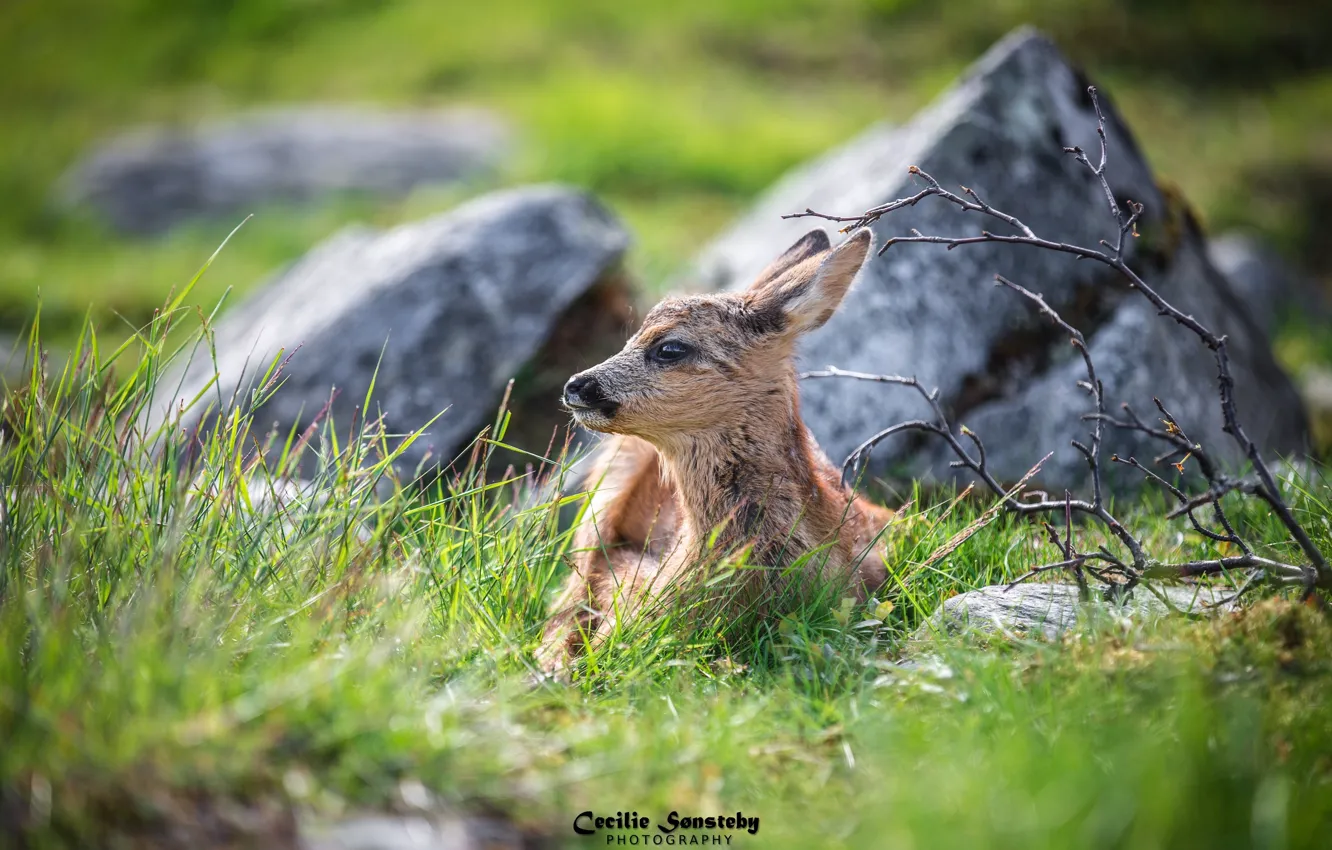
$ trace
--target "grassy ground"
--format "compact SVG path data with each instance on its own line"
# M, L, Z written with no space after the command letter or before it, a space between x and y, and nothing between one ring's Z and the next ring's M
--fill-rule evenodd
M129 123L206 118L258 103L350 99L413 105L480 103L504 110L525 134L523 154L493 182L381 204L347 199L313 210L261 209L187 298L162 314L182 324L229 288L244 289L347 222L413 219L495 185L543 178L572 181L602 192L640 234L634 269L652 289L781 171L881 118L905 120L1005 29L1027 19L1043 25L1108 84L1162 175L1180 184L1213 225L1253 224L1317 267L1319 191L1328 185L1332 89L1319 6L1261 9L1233 0L1207 2L811 0L629 4L600 0L440 4L423 0L51 0L0 5L0 326L21 327L43 302L41 337L76 349L67 371L5 401L0 451L0 834L44 846L252 843L281 847L295 816L325 819L364 809L493 811L559 843L591 847L570 829L577 812L702 815L739 810L762 821L749 846L1320 847L1332 814L1332 714L1328 701L1332 630L1322 613L1276 598L1212 622L1093 622L1058 645L962 636L913 648L938 659L912 671L896 667L920 623L948 595L1014 577L1055 554L1025 527L1002 516L929 568L927 558L986 507L920 495L896 531L893 579L871 606L845 609L836 594L761 624L687 606L625 632L590 657L572 686L530 688L531 650L571 541L554 516L578 506L522 497L525 484L465 477L428 496L399 490L373 427L348 443L349 423L324 424L325 465L314 489L274 510L256 507L282 467L259 465L242 417L198 445L169 438L165 458L122 425L152 389L171 338L153 311L235 222L196 223L155 241L127 241L48 206L52 182L91 142ZM1162 555L1211 551L1147 500L1123 509ZM1320 481L1291 497L1323 548L1332 547L1332 487ZM1332 358L1317 327L1297 327L1278 342L1288 363ZM1264 549L1289 555L1271 518L1251 509L1242 518ZM100 333L80 332L90 307Z
M90 305L106 333L137 326L235 224L233 220L194 225L157 240L128 241L51 208L51 190L62 171L94 142L128 125L204 119L256 104L351 100L422 106L473 102L499 109L518 124L526 146L497 183L555 179L591 187L625 215L641 240L631 259L641 279L653 289L779 173L880 119L905 120L1010 26L1031 21L1053 33L1076 59L1089 65L1124 109L1161 176L1180 185L1212 224L1258 226L1294 255L1328 267L1319 238L1332 178L1332 80L1326 4L1285 3L1271 9L1238 0L1157 4L1139 0L953 0L945 5L908 0L695 0L649 5L596 0L507 0L485 4L407 0L51 0L0 5L0 193L0 324L15 329L31 318L40 296L49 339L72 339ZM229 286L242 291L350 220L393 223L451 205L459 194L427 192L401 203L340 202L314 211L261 208L202 287L206 303Z
M1027 527L1001 516L931 567L928 556L979 516L984 505L918 496L894 530L891 582L863 609L825 596L759 622L720 616L715 608L689 601L623 630L585 660L572 684L531 687L532 649L571 540L556 515L577 500L528 498L530 482L488 481L466 474L425 496L397 487L388 448L376 427L324 422L321 470L311 490L271 507L283 473L302 450L299 435L251 435L242 408L209 438L137 434L126 424L146 402L166 358L167 322L193 320L184 295L125 349L112 351L90 330L71 365L6 402L0 452L0 740L0 831L34 846L285 846L295 818L324 820L367 809L443 809L499 815L564 847L604 843L571 832L578 812L636 811L654 820L740 811L761 821L757 836L736 831L734 845L774 847L1321 847L1332 812L1332 625L1321 611L1274 598L1215 621L1136 623L1101 617L1058 644L970 636L909 640L934 607L950 594L1012 578L1054 553ZM1161 519L1150 500L1127 513L1161 556L1209 552L1208 543ZM1290 494L1320 546L1332 545L1332 487L1320 482ZM1266 554L1291 555L1266 512L1242 509L1238 515ZM912 670L895 666L907 650L931 660ZM288 447L265 464L258 442Z

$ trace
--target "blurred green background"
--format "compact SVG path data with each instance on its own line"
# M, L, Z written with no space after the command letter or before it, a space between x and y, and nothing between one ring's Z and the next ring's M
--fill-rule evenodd
M1183 189L1210 229L1254 228L1310 273L1326 278L1332 269L1332 245L1324 236L1332 222L1332 2L1220 0L748 0L647 3L589 0L8 0L0 12L0 330L21 328L40 302L46 335L71 334L90 307L104 330L141 324L172 286L185 282L236 221L190 224L153 239L129 239L53 206L53 187L64 170L93 145L118 131L145 123L187 124L259 105L350 102L406 106L480 105L501 111L518 129L521 151L486 185L419 192L396 202L345 199L315 208L262 208L225 251L199 293L205 304L229 286L242 291L351 220L387 224L427 214L497 184L559 179L594 189L630 222L639 240L630 262L643 286L655 291L706 240L782 172L879 120L905 121L1000 36L1019 23L1033 23L1048 32L1118 101L1161 177ZM1287 360L1324 356L1328 343L1306 334L1286 343Z

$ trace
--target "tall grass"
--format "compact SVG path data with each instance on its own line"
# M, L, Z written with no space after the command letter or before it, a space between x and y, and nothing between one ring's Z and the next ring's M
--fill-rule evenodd
M368 395L355 423L317 416L306 430L269 434L250 415L281 382L281 356L247 395L221 399L211 387L194 400L209 428L181 427L194 417L150 417L184 358L209 356L208 317L189 306L187 286L127 343L107 352L91 323L63 363L42 358L40 325L30 333L28 382L5 399L0 457L0 831L35 846L286 845L303 820L332 820L358 808L395 809L429 808L497 813L558 842L586 846L569 826L577 812L637 810L653 818L742 810L763 820L751 846L1315 846L1332 812L1332 718L1325 698L1332 630L1316 612L1273 601L1219 623L1101 623L1052 647L1019 639L927 642L928 661L915 669L897 664L906 640L945 596L1017 576L1042 552L1027 528L1001 515L945 557L930 557L983 515L984 505L918 492L892 531L892 577L878 597L861 608L832 591L813 594L770 616L735 620L693 597L622 628L581 660L572 685L533 684L532 650L572 543L566 520L583 502L564 478L568 458L534 459L534 476L488 473L487 455L505 442L506 413L432 486L416 486L397 460L412 437L389 434ZM1296 497L1320 540L1328 536L1325 484ZM1153 532L1165 547L1204 548L1163 525ZM720 571L714 591L739 573ZM1153 523L1150 503L1134 519Z

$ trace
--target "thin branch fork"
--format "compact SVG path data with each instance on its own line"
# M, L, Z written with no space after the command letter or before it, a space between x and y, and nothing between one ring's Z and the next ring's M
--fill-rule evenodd
M1165 516L1170 520L1186 514L1198 532L1217 540L1233 543L1248 552L1249 548L1234 530L1221 504L1222 498L1230 492L1239 491L1249 495L1258 495L1261 485L1253 478L1232 478L1224 474L1202 446L1188 437L1175 418L1158 398L1153 398L1166 428L1160 429L1148 425L1126 404L1121 405L1128 420L1118 420L1101 414L1105 421L1118 428L1140 432L1174 446L1174 450L1156 458L1154 463L1159 464L1173 457L1182 455L1182 459L1174 465L1182 473L1188 459L1193 458L1211 487L1205 492L1191 498L1153 474L1158 483L1164 484L1180 502L1179 506ZM1215 519L1226 533L1224 537L1217 537L1202 527L1192 512L1210 503ZM1128 462L1147 474L1148 470L1131 457Z
M1131 456L1126 460L1116 455L1112 455L1111 462L1128 465L1141 471L1147 479L1159 484L1181 503L1180 507L1166 514L1166 519L1175 519L1182 515L1187 516L1191 524L1198 533L1208 539L1218 542L1232 544L1238 546L1247 553L1252 553L1247 544L1233 529L1220 506L1219 498L1213 497L1211 491L1200 497L1191 498L1178 488ZM1209 502L1213 505L1218 521L1226 533L1219 533L1205 527L1193 512L1198 507Z
M1029 300L1066 333L1084 360L1088 380L1079 383L1092 395L1094 410L1084 418L1094 423L1090 443L1071 442L1089 464L1094 492L1090 501L1073 499L1024 501L1007 493L988 469L982 439L964 426L956 433L945 417L937 390L927 391L913 378L849 372L831 367L801 377L857 379L912 387L925 398L934 415L932 420L919 419L893 425L870 437L849 456L843 469L844 480L859 469L878 443L906 430L930 433L942 438L957 457L952 466L969 470L1004 500L1005 508L1018 513L1078 512L1098 518L1131 554L1127 563L1107 551L1084 555L1075 554L1070 543L1060 547L1064 561L1046 567L1080 570L1091 560L1103 559L1129 578L1130 585L1146 575L1194 576L1235 569L1258 569L1281 582L1301 581L1308 594L1317 586L1332 588L1332 573L1324 556L1292 513L1258 447L1245 432L1238 417L1226 339L1167 301L1123 259L1127 235L1135 236L1145 205L1127 200L1127 214L1117 200L1107 178L1108 151L1104 116L1095 86L1087 88L1096 115L1099 156L1096 165L1081 147L1064 148L1097 179L1117 226L1114 244L1102 239L1099 249L1041 238L1021 220L986 203L973 188L961 187L962 195L947 190L932 176L914 165L908 171L926 184L919 192L850 216L829 215L809 209L783 218L815 217L841 223L845 232L872 225L885 216L935 196L967 212L976 212L1006 225L1017 233L982 231L979 236L926 235L917 231L885 239L879 254L900 243L942 244L949 249L979 243L1015 244L1055 251L1098 262L1115 270L1161 314L1193 333L1213 355L1218 369L1217 385L1225 432L1232 437L1253 468L1253 477L1234 479L1224 475L1202 447L1188 437L1158 399L1165 430L1148 426L1125 404L1125 421L1106 414L1102 388L1083 334L1063 320L1042 296L998 275L995 281ZM1207 492L1192 497L1136 461L1111 457L1114 462L1129 463L1166 488L1179 503L1169 516L1187 516L1195 529L1209 539L1238 546L1243 552L1238 556L1170 565L1150 560L1140 542L1105 509L1100 462L1103 424L1140 431L1172 447L1158 462L1182 455L1179 468L1192 457L1210 484ZM1257 557L1234 529L1220 502L1231 491L1256 496L1269 504L1310 563L1305 568ZM1192 512L1210 504L1221 533L1205 528ZM977 452L974 458L958 437L965 436Z

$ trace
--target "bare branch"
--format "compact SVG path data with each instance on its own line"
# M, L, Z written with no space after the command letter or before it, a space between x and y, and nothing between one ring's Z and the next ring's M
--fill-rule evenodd
M1039 295L999 275L995 281L1027 299L1067 334L1084 361L1087 380L1078 382L1092 395L1090 443L1071 441L1090 466L1092 498L1053 500L1043 493L1033 501L1005 489L990 471L981 437L965 427L956 432L944 413L938 390L926 391L915 378L848 372L831 367L801 377L854 379L913 387L931 407L932 419L917 419L887 427L864 442L848 457L842 474L860 470L876 445L892 436L910 430L941 437L956 457L951 466L971 470L1014 514L1031 515L1064 511L1067 537L1062 542L1047 523L1047 530L1064 560L1032 570L1017 581L1057 569L1072 569L1085 596L1085 572L1107 583L1112 572L1127 580L1111 589L1129 590L1143 578L1196 576L1247 569L1282 584L1301 583L1308 594L1316 587L1332 588L1332 573L1323 554L1296 519L1256 444L1245 432L1239 420L1226 339L1167 301L1128 264L1124 257L1127 236L1135 236L1145 205L1129 200L1121 207L1107 178L1108 149L1105 119L1095 87L1087 88L1096 115L1099 156L1096 162L1080 147L1064 148L1097 179L1116 226L1116 238L1093 248L1045 239L1015 216L989 205L972 189L962 185L960 195L945 189L934 177L913 165L908 171L926 185L916 193L867 210L857 216L836 216L808 210L784 217L816 217L843 224L843 233L869 226L888 215L932 197L1001 223L1014 232L951 236L919 233L885 239L880 254L901 243L943 244L947 249L982 243L1012 244L1065 253L1103 264L1115 271L1162 315L1194 334L1212 354L1217 366L1217 388L1225 431L1236 443L1254 471L1253 477L1235 478L1226 475L1202 445L1191 439L1159 399L1155 400L1164 428L1148 425L1125 403L1123 420L1106 414L1103 388L1083 334L1067 322ZM1140 541L1107 510L1100 462L1104 425L1140 432L1170 447L1155 463L1171 460L1182 475L1190 459L1209 484L1206 492L1192 496L1136 460L1111 457L1111 461L1131 465L1170 493L1179 504L1167 517L1185 517L1206 540L1240 547L1241 555L1166 565L1148 556ZM1258 557L1232 525L1221 503L1230 492L1261 498L1271 507L1308 561L1305 567ZM1074 512L1094 517L1119 541L1129 556L1124 559L1102 546L1096 553L1078 554L1072 541L1072 516ZM1205 527L1193 512L1210 504L1219 532ZM977 453L974 457L958 438L965 434ZM1107 565L1099 569L1089 566L1091 560Z
M1086 562L1087 558L1082 555L1059 562L1036 567L1006 586L1006 590L1010 590L1020 584L1043 573L1080 567Z

